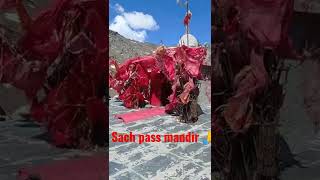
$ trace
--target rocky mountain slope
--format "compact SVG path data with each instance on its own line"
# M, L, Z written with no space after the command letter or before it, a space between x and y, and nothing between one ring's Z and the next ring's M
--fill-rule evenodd
M124 62L126 59L135 57L140 56L142 56L150 54L157 48L157 45L152 44L148 43L143 43L132 40L127 39L116 32L109 30L109 57L116 60L120 63Z
M136 41L128 39L120 35L119 33L109 30L109 58L115 59L116 60L120 63L124 62L126 59L135 57L139 56L143 56L151 54L159 45L148 43L143 43ZM208 55L206 59L206 64L212 64L210 63L211 55L211 48L209 45L207 48L208 52L207 50ZM179 41L179 37L177 37L177 42Z

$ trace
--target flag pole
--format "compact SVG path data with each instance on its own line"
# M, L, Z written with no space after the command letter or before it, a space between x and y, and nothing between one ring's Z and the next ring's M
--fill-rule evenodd
M189 46L189 22L187 25L187 46ZM188 17L189 9L189 0L186 1L187 9L187 15Z

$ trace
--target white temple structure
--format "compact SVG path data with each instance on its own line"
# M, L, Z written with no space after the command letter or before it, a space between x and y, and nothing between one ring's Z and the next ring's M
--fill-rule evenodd
M199 43L197 39L191 34L185 34L180 38L178 46L187 45L185 46L194 47L198 47L199 45Z

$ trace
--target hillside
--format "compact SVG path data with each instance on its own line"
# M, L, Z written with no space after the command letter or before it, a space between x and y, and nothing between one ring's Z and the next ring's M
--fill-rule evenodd
M109 30L109 57L114 59L118 61L120 63L124 62L126 59L135 57L140 56L144 56L152 53L159 45L148 43L143 43L136 41L128 39L120 35L119 33ZM211 55L211 49L210 44L207 49L208 56L207 56L206 60L206 64L212 64L210 63ZM179 41L179 37L177 37L177 42Z
M157 47L158 46L153 44L147 43L143 43L128 39L127 39L116 32L109 30L109 57L114 59L121 63L125 60L129 58L133 58L134 57L147 55L152 53Z

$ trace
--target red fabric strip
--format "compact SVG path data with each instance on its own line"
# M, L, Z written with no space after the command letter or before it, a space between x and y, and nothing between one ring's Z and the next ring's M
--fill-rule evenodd
M115 117L123 120L125 124L126 123L134 122L136 121L145 119L153 117L159 115L166 115L164 107L154 107L156 108L152 108L142 109L138 111L131 112L122 114L119 114L115 115Z

